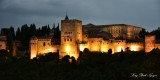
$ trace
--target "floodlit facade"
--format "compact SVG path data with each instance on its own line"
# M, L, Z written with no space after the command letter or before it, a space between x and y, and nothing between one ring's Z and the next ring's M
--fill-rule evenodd
M90 23L86 25L83 25L83 30L86 31L92 31L90 32L94 31L92 32L97 31L102 31L107 32L113 35L111 36L114 38L119 38L120 37L126 39L134 39L140 37L138 35L139 33L143 28L135 26L124 24L118 24L104 25L95 25Z
M6 50L7 48L7 37L4 35L0 35L0 50Z
M117 52L121 52L122 50L125 51L127 47L128 48L132 51L137 51L146 50L144 51L149 52L153 49L156 48L160 48L160 44L156 44L155 41L155 36L146 36L145 41L129 41L127 40L132 40L139 39L138 33L139 35L139 33L143 28L138 27L124 24L104 25L95 25L91 24L85 25L82 26L82 22L81 20L73 19L69 19L67 15L64 20L61 20L61 35L60 44L52 44L52 42L54 38L50 36L51 37L44 37L38 38L36 37L32 37L30 41L30 49L31 59L35 57L40 54L44 54L50 52L55 52L59 51L59 57L61 58L67 55L68 55L71 57L75 57L76 60L79 56L79 52L85 50L83 49L87 48L91 51L106 52L104 53L108 52L109 49L112 49L113 54Z
M64 57L66 55L70 55L72 58L72 56L75 57L76 60L78 58L80 49L79 50L79 45L82 41L82 21L74 19L73 20L69 20L66 16L65 20L62 20L61 23L61 43L60 52L59 54L60 58Z
M37 55L42 55L46 53L53 52L57 52L59 49L60 45L54 44L53 45L52 39L53 38L49 36L47 37L42 37L36 38L38 37L33 36L30 41L30 54L31 52L30 57L32 60L33 58L39 56Z

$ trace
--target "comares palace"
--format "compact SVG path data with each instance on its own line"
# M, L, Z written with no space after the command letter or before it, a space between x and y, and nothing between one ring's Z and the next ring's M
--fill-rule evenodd
M103 53L108 52L109 49L112 49L112 53L121 52L122 50L125 51L127 47L128 48L132 51L142 51L149 52L153 49L156 48L160 48L160 44L156 43L156 40L154 35L147 35L145 36L145 40L143 40L140 38L139 37L139 33L143 28L135 26L124 24L103 25L95 25L90 23L86 25L82 25L82 21L81 20L73 19L69 19L67 15L66 16L64 20L61 20L61 36L59 40L53 38L53 37L51 36L55 34L48 35L50 36L41 37L37 37L33 36L30 40L30 57L31 59L35 57L40 54L44 54L50 52L55 52L59 51L59 57L61 58L65 56L66 55L73 56L76 60L79 56L79 52L85 50L83 49L88 48L90 51L101 52ZM6 41L3 35L0 38L0 49L6 49ZM58 44L55 43L59 42L58 43Z

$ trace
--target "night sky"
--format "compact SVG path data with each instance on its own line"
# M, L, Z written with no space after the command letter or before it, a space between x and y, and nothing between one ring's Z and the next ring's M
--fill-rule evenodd
M102 25L107 24L128 24L137 26L142 27L148 30L149 31L156 29L160 26L160 0L0 0L0 28L10 27L11 26L16 27L14 28L20 27L24 24L30 24L35 23L37 27L40 27L45 25L50 24L51 28L54 23L57 25L65 17L66 13L66 11L69 17L69 18L73 18L82 20L83 22L81 23L86 24L91 23L99 25L102 24Z

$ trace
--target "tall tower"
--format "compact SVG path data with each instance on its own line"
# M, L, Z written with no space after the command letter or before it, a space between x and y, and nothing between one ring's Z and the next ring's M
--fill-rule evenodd
M153 35L146 35L145 38L145 52L149 52L153 49L155 48L155 36Z
M74 56L76 60L79 56L79 50L80 52L78 44L82 41L82 21L80 20L73 19L69 19L67 15L66 16L64 20L61 20L61 46L59 56L60 54L60 58L64 57L65 55L69 55L70 57Z
M37 48L38 44L37 43L38 40L35 36L31 38L30 43L30 59L32 59L37 56Z

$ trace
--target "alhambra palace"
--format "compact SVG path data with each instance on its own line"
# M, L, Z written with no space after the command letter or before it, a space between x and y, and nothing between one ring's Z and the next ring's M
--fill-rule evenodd
M69 19L67 15L66 16L64 20L61 20L61 35L60 39L56 39L53 37L51 36L55 35L51 33L50 35L43 37L37 37L33 36L30 40L30 58L32 59L37 56L41 54L43 54L51 52L59 52L59 57L61 58L67 55L75 57L76 60L79 56L80 51L82 51L86 48L88 48L90 52L91 51L106 53L107 53L109 49L112 49L112 54L123 51L125 51L127 47L128 48L132 51L145 51L146 53L151 51L152 49L156 48L160 48L160 44L156 43L156 40L154 35L146 35L144 40L141 40L141 39L138 34L143 28L135 26L124 24L101 25L95 25L91 23L90 23L86 25L82 25L82 21L81 20L73 19ZM0 49L6 49L6 40L5 36L1 36L0 39Z
M82 21L81 20L73 19L69 19L67 15L64 20L61 20L61 37L60 44L53 44L55 40L51 37L39 37L41 38L36 37L32 37L30 41L30 47L31 59L35 57L40 54L44 54L50 52L55 52L59 51L59 55L61 59L63 57L66 55L72 56L76 58L77 59L79 55L79 52L85 50L83 49L87 48L91 51L106 52L108 52L109 49L112 49L113 54L117 52L124 51L128 46L131 51L138 51L145 50L145 52L149 52L154 48L160 48L160 44L155 43L155 36L151 35L149 35L145 37L145 41L138 40L136 41L132 41L132 39L138 39L139 37L138 35L139 33L143 28L135 26L123 24L103 25L95 25L90 23L86 25L82 25Z

